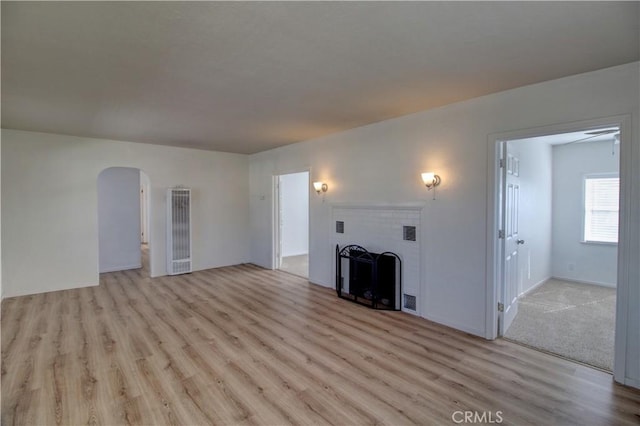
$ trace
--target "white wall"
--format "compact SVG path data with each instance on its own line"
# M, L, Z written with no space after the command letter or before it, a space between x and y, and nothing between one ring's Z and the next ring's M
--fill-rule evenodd
M139 268L141 267L140 232L140 171L133 168L113 167L100 172L97 181L98 214L99 264L99 273Z
M324 204L319 197L312 197L310 215L310 281L331 287L333 250L331 243L331 203L338 202L398 203L426 200L422 218L421 287L423 314L427 318L482 336L490 334L486 327L487 288L494 285L486 281L487 256L488 144L489 135L520 129L620 115L631 115L633 129L629 139L631 153L628 203L630 212L640 215L640 151L638 118L639 64L635 63L520 88L386 121L253 155L250 160L252 261L268 268L272 264L272 205L271 176L291 170L311 168L311 181L321 180L330 184ZM627 278L629 284L628 313L634 327L627 337L628 360L625 372L628 382L640 379L640 288L640 252L640 227L636 220L630 222L629 253L635 260ZM431 200L420 180L421 171L434 171L443 178L435 200Z
M97 176L108 167L136 167L147 173L152 184L150 192L151 206L151 276L166 274L166 248L165 194L168 187L182 184L193 189L192 219L193 223L193 268L197 270L246 262L248 258L248 157L243 155L125 142L10 130L2 129L2 230L4 290L6 296L30 294L98 284Z
M582 243L583 235L583 225L584 197L583 181L585 174L619 172L619 144L612 149L612 142L594 142L553 146L553 172L554 176L553 191L553 277L609 286L615 286L617 281L617 245Z
M308 172L281 175L280 180L281 212L281 220L282 224L281 235L281 244L282 256L293 256L307 254L309 241L308 237L309 231L309 194L310 188Z
M519 169L520 195L519 218L519 238L525 240L525 244L521 245L519 249L519 283L518 291L519 295L530 290L537 285L542 283L551 277L552 218L552 154L551 146L545 143L522 140L509 142L510 150L520 158Z

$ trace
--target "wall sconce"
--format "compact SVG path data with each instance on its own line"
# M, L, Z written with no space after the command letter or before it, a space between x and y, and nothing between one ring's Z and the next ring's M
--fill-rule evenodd
M319 181L313 183L314 188L318 194L327 192L328 188L328 186L326 183L320 182Z
M327 184L323 182L317 181L318 182L313 182L313 184L314 188L318 195L322 194L323 196L323 203L324 201L324 196L328 189L328 185Z
M434 193L433 198L435 201L435 187L439 185L441 182L441 178L437 175L432 172L425 172L421 174L423 182L427 188L429 190L434 189Z

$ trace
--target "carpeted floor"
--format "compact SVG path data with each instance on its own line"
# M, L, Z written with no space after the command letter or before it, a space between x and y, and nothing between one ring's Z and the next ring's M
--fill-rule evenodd
M280 270L294 274L300 276L304 278L308 278L308 253L303 255L291 256L282 257L282 262Z
M613 366L616 289L551 279L519 300L518 314L504 337L514 341L568 358L611 371Z

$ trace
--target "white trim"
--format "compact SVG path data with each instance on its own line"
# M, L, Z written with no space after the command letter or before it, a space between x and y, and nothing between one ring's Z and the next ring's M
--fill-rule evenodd
M277 270L279 265L278 265L280 258L280 212L279 214L280 206L280 191L279 189L280 175L273 175L272 178L272 241L272 251L271 264L268 269Z
M499 212L498 199L499 184L498 148L503 141L550 135L575 131L597 129L603 127L619 126L620 130L620 211L616 316L614 363L614 379L619 382L628 383L626 376L628 325L628 300L631 268L632 230L633 207L632 205L633 157L631 133L631 114L565 123L491 134L487 137L488 151L487 189L488 201L487 205L486 290L486 321L485 338L494 340L497 336L497 321L498 317L497 304L500 289L496 270L500 260L498 253L501 240L497 238L499 227L497 218Z
M326 288L334 289L335 291L335 283L325 283L320 280L309 278L307 279L309 283L320 286Z
M500 258L501 239L498 238L500 227L498 214L499 210L500 190L499 185L501 181L500 176L502 157L502 152L501 147L503 139L496 135L488 135L488 170L487 183L488 187L487 192L487 231L486 240L487 244L486 251L486 277L485 284L486 296L485 319L485 338L492 340L497 338L498 328L498 312L497 307L499 290L496 286L499 280L499 268L496 268L496 259ZM502 167L506 167L505 163Z
M528 289L519 294L518 297L519 298L523 297L530 293L537 288L544 284L550 280L556 278L554 277L548 277L541 280L537 283L532 286Z
M618 243L616 242L611 242L595 241L583 240L578 242L581 244L590 245L608 246L617 247Z
M144 173L147 177L148 182L147 203L147 215L148 225L147 246L149 251L148 256L149 263L148 268L149 266L148 274L149 272L149 277L153 278L155 277L153 268L154 264L154 250L155 246L154 239L154 234L152 230L155 217L154 218L153 199L153 190L151 176L147 172L142 169L139 169L141 173Z
M593 285L598 286L610 288L615 288L617 287L615 283L608 283L592 281L584 280L580 280L573 278L557 276L554 276L549 279L554 279L563 281L576 283L581 284Z
M257 266L264 269L271 270L272 270L271 266L269 265L265 265L261 263L253 261L252 262L248 262L248 264Z
M622 382L624 385L636 388L640 388L640 380L627 377L625 377L623 382Z
M94 287L99 287L99 277L96 278L98 282L94 284L78 284L76 283L63 286L59 288L42 291L41 290L33 291L30 290L26 292L19 292L8 295L4 295L3 298L11 298L23 296L36 295L40 295L48 293L57 292L67 290L75 290L83 288Z
M634 218L632 201L633 197L633 164L640 164L637 148L634 156L632 140L631 117L627 115L620 119L620 166L619 170L620 180L620 206L618 248L617 294L616 301L615 342L613 373L615 381L627 383L627 346L629 331L629 315L628 304L630 289L632 264L638 260L631 257L632 249L632 236L631 232L634 228L632 222ZM637 388L640 383L635 383ZM638 142L638 135L635 140Z
M467 333L477 336L482 337L484 336L484 330L477 328L472 328L465 325L447 320L437 316L427 315L421 316L428 320L444 326L448 327ZM413 314L410 311L406 313Z
M116 266L107 268L99 271L100 274L105 273L121 271L134 269L138 269L142 268L142 263L138 263L136 264L121 266Z

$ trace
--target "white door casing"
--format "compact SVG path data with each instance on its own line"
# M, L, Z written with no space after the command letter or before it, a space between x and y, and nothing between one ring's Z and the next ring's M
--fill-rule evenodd
M282 176L279 176L277 185L278 193L278 224L277 222L278 230L277 252L276 255L276 269L280 269L282 266L282 240L284 220L283 207L282 179Z
M281 186L281 179L280 175L274 175L273 178L273 252L273 260L272 269L280 269L282 261L281 255L282 241L281 243L282 225L282 196L280 188Z
M500 159L504 159L504 141L556 134L618 126L620 130L620 225L618 249L618 275L616 305L615 345L614 358L614 381L638 387L637 379L628 377L630 366L628 352L630 336L629 295L632 289L637 268L633 268L636 259L632 250L636 227L633 220L637 205L631 202L634 192L631 184L634 176L634 165L639 164L640 150L632 151L632 142L633 114L613 116L556 124L491 134L488 137L488 165L489 213L487 217L487 266L486 270L487 292L486 339L494 339L502 335L501 326L503 316L496 307L503 297L504 238L500 238L500 231L504 230L502 217L504 206L504 168L499 167Z

